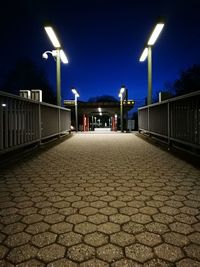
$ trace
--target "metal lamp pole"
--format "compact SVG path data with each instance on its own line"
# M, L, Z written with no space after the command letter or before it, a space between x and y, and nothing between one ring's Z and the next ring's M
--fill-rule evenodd
M148 95L147 102L149 106L152 102L152 47L150 46L148 46Z
M56 55L57 53L56 58L56 69L57 85L57 105L60 106L61 106L61 69L60 54L60 48L57 48L56 53L57 51Z
M164 26L164 23L157 23L148 41L147 45L143 51L143 52L139 60L141 62L145 61L148 56L148 92L147 103L149 106L152 102L152 47L155 43L162 30Z
M75 96L75 124L76 132L78 132L78 110L77 99L79 96L79 95L76 89L74 88L72 88L72 91Z
M120 101L120 114L121 128L121 132L123 132L123 93L125 92L125 88L126 87L122 86L119 93Z

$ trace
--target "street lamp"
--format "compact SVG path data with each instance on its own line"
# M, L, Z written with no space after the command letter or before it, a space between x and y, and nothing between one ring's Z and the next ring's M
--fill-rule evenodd
M78 114L77 103L77 99L79 96L79 95L76 89L74 88L72 88L72 92L75 96L75 118L76 132L78 132Z
M152 102L152 47L155 43L162 30L164 26L164 23L157 23L147 43L147 47L145 47L141 56L139 60L141 62L145 61L148 56L148 94L147 103L149 106Z
M125 91L125 87L123 86L122 86L119 93L120 101L120 116L121 128L121 132L123 132L123 95Z
M53 29L54 28L47 26L49 27L44 27L45 30L49 38L53 45L56 50L48 51L44 52L42 56L44 57L42 58L48 59L48 53L50 53L55 59L56 57L56 68L57 86L57 105L60 106L61 106L61 82L60 59L64 64L68 63L68 60L64 52L61 48L60 42L59 41Z

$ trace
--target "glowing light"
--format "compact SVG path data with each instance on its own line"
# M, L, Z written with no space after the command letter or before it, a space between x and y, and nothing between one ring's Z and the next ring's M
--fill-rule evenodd
M72 91L72 93L78 97L79 97L79 95L75 88L73 88Z
M68 64L68 60L63 50L60 50L60 57L61 61L65 64Z
M143 51L143 52L139 60L141 62L145 61L148 55L148 48L145 48Z
M2 107L6 107L7 106L4 102L2 105Z
M103 110L99 107L98 110L100 112Z
M45 27L45 30L54 47L56 48L60 48L61 46L59 41L52 27Z
M149 39L148 44L149 45L154 45L154 44L156 41L162 30L164 26L164 23L158 23L155 27Z

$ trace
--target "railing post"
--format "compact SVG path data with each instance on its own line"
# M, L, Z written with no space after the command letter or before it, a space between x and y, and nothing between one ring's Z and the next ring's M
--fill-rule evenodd
M148 121L148 133L149 131L150 126L149 128L150 125L150 121L149 114L150 113L149 109L150 110L148 105L148 113L147 111Z
M168 144L170 147L170 139L171 127L170 112L170 102L168 102L167 105L167 117L168 121L167 124L168 130L167 128L168 136Z
M60 138L61 126L61 117L60 112L61 110L59 106L58 109L58 130L59 136Z
M41 105L39 102L38 107L38 132L39 144L40 146L42 139L41 141L42 137L42 129L41 114Z

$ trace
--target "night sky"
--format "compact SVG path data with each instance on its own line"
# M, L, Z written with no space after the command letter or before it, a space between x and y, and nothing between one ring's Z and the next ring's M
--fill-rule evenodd
M123 83L128 89L130 99L135 99L138 104L143 101L147 94L147 61L140 63L139 58L157 18L163 16L166 22L164 29L153 48L153 93L164 88L164 82L173 82L179 75L180 71L200 62L200 0L151 1L105 0L82 0L61 1L27 0L25 1L7 1L6 7L1 7L1 45L0 83L2 83L5 75L14 65L18 59L31 58L39 66L43 66L47 73L50 83L55 90L56 86L56 64L51 56L46 62L42 57L42 53L53 48L43 27L44 23L48 21L53 25L69 60L69 65L62 65L62 91L63 99L72 99L71 87L75 86L81 95L80 100L86 101L90 97L108 94L117 98L120 87Z

